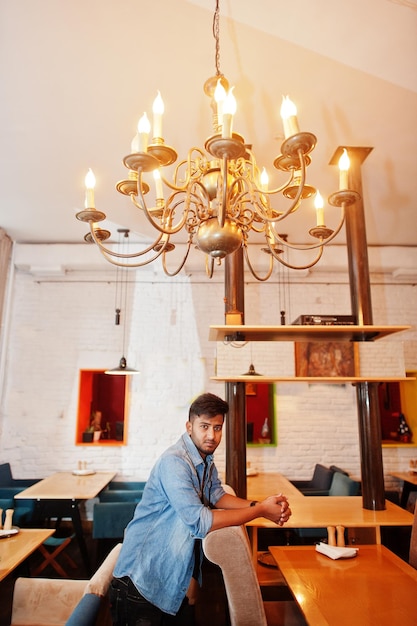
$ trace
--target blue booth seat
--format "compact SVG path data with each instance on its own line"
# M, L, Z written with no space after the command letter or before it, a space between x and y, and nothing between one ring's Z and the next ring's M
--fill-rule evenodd
M309 480L291 480L290 482L305 495L328 495L334 474L334 470L326 467L321 464L316 464L314 470L312 478Z
M143 490L122 490L111 489L107 490L103 490L99 495L100 502L132 502L137 504L142 498Z
M35 501L32 499L15 500L15 495L27 488L38 482L41 479L17 479L13 478L10 463L0 463L0 500L4 502L0 504L0 508L14 508L13 521L13 525L21 526L30 525L34 515L35 507Z
M146 484L146 481L124 481L112 480L108 486L108 490L143 490Z
M333 477L332 482L328 494L330 496L355 496L359 495L361 483L354 480L345 474L338 471L335 471ZM302 528L297 529L297 533L302 540L313 542L317 540L321 540L327 537L327 528Z
M2 463L0 466L0 488L7 487L14 487L19 488L22 490L34 484L41 479L17 479L13 478L10 463Z

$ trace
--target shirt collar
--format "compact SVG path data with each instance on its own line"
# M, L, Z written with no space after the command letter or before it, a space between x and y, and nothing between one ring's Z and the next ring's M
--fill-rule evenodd
M199 465L204 463L208 466L210 466L214 459L213 454L207 455L205 461L201 456L190 436L186 431L182 436L182 439L186 448L195 467Z

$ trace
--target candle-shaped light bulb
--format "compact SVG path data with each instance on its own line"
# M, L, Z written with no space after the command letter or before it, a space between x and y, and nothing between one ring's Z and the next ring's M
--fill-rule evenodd
M266 170L265 167L264 167L261 173L260 179L261 187L262 191L266 191L268 190L269 178Z
M153 176L155 181L156 195L156 199L162 199L164 198L163 191L162 181L159 169L155 169L153 172Z
M233 94L234 87L231 87L224 101L223 106L223 115L222 138L231 138L232 134L233 117L236 112L237 105L236 100Z
M85 196L85 208L95 208L94 197L94 189L96 181L94 174L90 168L85 177L85 185L86 189Z
M339 166L339 189L344 190L348 189L348 172L350 165L350 160L346 149L344 148L338 164Z
M324 218L324 204L323 199L319 191L317 190L315 198L314 204L316 211L316 222L317 226L323 226L325 225Z
M280 114L283 121L285 139L298 133L299 129L297 117L297 109L294 103L290 100L288 96L283 97L283 99L280 111Z
M217 120L218 126L222 127L223 121L223 108L224 102L226 98L226 91L222 84L220 78L217 82L216 87L214 91L214 99L216 103L217 107Z
M143 115L140 119L138 123L138 134L139 138L138 147L139 148L138 152L146 152L147 150L149 134L151 129L151 126L145 111Z
M153 103L153 138L162 138L162 116L164 112L164 104L160 93L158 90L157 96Z

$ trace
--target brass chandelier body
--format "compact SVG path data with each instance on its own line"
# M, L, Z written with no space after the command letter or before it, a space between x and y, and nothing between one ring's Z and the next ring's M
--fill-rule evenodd
M242 136L232 130L233 113L226 112L226 107L219 115L219 103L216 99L216 89L220 86L226 93L230 86L219 70L219 4L217 0L213 23L213 32L216 43L216 76L207 80L204 86L205 93L212 99L213 119L213 134L205 141L204 150L193 146L188 152L187 157L174 167L172 178L164 177L163 170L177 162L177 151L165 143L161 130L161 114L154 111L154 137L148 143L148 128L138 125L138 134L132 143L132 152L122 160L129 174L115 186L118 192L130 197L136 208L143 213L156 232L154 242L138 251L122 254L103 244L112 234L98 225L107 215L94 207L93 183L87 184L86 208L75 216L90 225L90 231L85 237L86 241L97 244L104 257L113 264L125 267L138 267L146 265L161 257L165 273L171 276L178 274L184 266L192 246L196 247L206 255L206 273L212 278L215 261L219 264L224 257L242 248L248 268L257 280L267 280L272 274L274 260L292 269L307 269L316 264L322 256L324 246L336 237L343 225L345 207L355 202L358 194L347 189L347 169L341 169L339 191L330 196L329 203L341 209L340 222L334 231L324 224L323 212L317 204L317 225L309 229L312 243L302 244L292 243L278 232L282 221L299 208L303 200L318 195L315 188L306 183L306 170L311 161L310 155L316 144L316 138L311 132L300 132L295 112L283 117L285 136L280 153L273 162L274 167L284 175L286 180L279 188L269 189L251 149ZM263 276L256 272L247 250L251 233L263 236L265 245L262 249L270 255L269 266ZM168 270L167 255L175 246L172 240L181 230L187 233L186 251L178 267L172 271ZM316 250L315 258L306 264L296 266L283 259L284 247L300 250ZM154 172L155 204L148 207L145 197L151 189L144 176ZM283 196L287 206L283 209L274 207L276 199Z

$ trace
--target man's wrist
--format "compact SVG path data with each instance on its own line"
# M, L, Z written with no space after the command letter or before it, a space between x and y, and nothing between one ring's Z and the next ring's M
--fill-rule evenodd
M249 506L249 507L253 507L257 504L258 504L259 501L255 500L253 502L252 500Z

